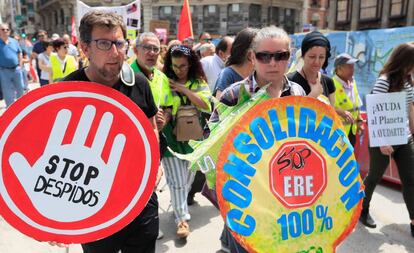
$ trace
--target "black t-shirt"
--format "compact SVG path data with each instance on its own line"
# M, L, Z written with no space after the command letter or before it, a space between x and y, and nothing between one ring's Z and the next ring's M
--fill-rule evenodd
M297 71L294 72L289 74L288 75L288 79L299 84L304 90L307 95L311 92L311 88L307 80ZM321 82L323 89L323 93L325 96L329 98L329 95L335 92L335 86L333 80L329 77L323 74L321 74Z
M148 81L142 74L137 73L135 76L135 85L131 86L128 86L123 83L121 79L115 84L112 88L119 91L130 98L133 102L137 104L140 108L146 115L149 118L155 116L158 110L154 102L153 98ZM66 81L86 81L90 82L85 72L84 68L73 72L63 79Z

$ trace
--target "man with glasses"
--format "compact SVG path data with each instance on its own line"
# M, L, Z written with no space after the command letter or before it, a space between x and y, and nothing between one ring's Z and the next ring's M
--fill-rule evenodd
M10 32L9 26L6 24L0 24L0 78L1 88L6 105L8 107L17 99L23 95L23 88L22 69L21 71L22 63L22 51L17 41L9 36Z
M135 82L131 83L121 77L122 68L126 55L126 51L128 44L126 40L126 27L121 16L117 14L101 11L92 11L84 15L79 26L81 44L81 48L89 60L89 66L78 70L66 77L64 81L90 81L111 87L119 91L127 96L140 107L149 119L152 124L155 133L158 133L155 117L158 111L153 99L147 79L143 75L135 74ZM82 245L84 253L116 253L120 251L124 253L147 252L155 252L156 239L158 234L159 227L158 206L157 194L154 192L143 211L129 224L124 228L118 232L112 235L94 242L87 243Z
M161 131L169 121L171 118L171 109L173 105L173 98L169 84L169 80L165 74L156 68L157 63L160 52L160 42L157 36L151 32L144 32L136 40L136 47L134 47L134 52L136 56L136 60L131 65L131 67L135 73L142 73L148 80L155 103L159 110L156 116L157 127L159 131L160 145L160 158L167 149L167 141L165 136ZM163 237L163 233L159 230L158 240ZM161 165L160 163L160 171L163 171Z
M168 79L166 75L156 68L157 63L160 52L160 42L157 36L151 32L144 32L136 39L136 47L133 49L137 59L131 64L131 67L135 73L142 73L148 79L154 100L155 103L159 110L156 119L158 130L162 130L171 117L171 108L173 104L173 97L170 88ZM161 147L161 156L163 153L165 147ZM161 140L162 136L160 134L160 142L163 143Z
M205 44L209 43L210 44L212 43L212 39L210 34L208 32L204 32L200 34L199 39L199 43L196 44L193 48L193 49L198 55L201 59L200 51L200 47Z
M47 32L44 30L39 30L37 34L38 41L34 44L32 52L30 58L31 62L34 58L36 61L36 68L38 76L39 78L41 75L41 70L39 66L38 59L38 55L46 50L43 45L43 42L48 40Z

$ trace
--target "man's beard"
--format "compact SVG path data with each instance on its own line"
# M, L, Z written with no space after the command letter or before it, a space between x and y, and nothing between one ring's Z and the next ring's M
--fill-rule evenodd
M119 68L115 69L117 70L109 69L111 70L104 68L106 67L99 68L98 71L105 79L113 79L119 76L120 72L122 68L122 66L123 65L119 64Z

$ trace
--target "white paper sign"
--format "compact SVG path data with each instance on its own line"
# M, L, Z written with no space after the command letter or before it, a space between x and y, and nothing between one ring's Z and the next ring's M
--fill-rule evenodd
M91 7L87 5L81 1L77 1L77 24L79 28L81 18L88 12L92 10L101 10L110 12L114 12L122 16L123 16L125 24L126 24L128 29L133 29L137 30L141 27L140 18L141 11L140 10L140 0L136 0L127 5L121 6L107 6Z
M375 147L389 145L396 145L407 144L407 129L408 123L406 99L406 92L392 92L394 93L374 94L370 94L366 96L367 112L369 133L370 147Z

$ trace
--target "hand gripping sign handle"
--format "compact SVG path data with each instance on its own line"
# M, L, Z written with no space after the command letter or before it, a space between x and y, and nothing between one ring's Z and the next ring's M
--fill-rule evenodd
M101 156L113 121L113 115L109 112L104 113L100 122L93 142L91 147L86 147L85 142L96 114L96 110L94 106L89 105L84 108L71 144L62 145L71 117L72 112L64 108L58 112L43 154L32 167L22 153L14 152L9 158L10 164L20 182L36 208L41 214L50 219L66 222L75 221L90 217L99 211L107 200L124 147L127 138L122 134L117 134L114 140L107 163L103 161ZM54 182L61 182L61 186L48 189L48 193L39 190L42 186L50 184L49 178ZM93 203L86 203L85 199L77 200L81 194L90 199L94 197ZM71 165L73 170L69 172ZM75 184L74 179L79 180ZM81 173L85 174L84 178Z

